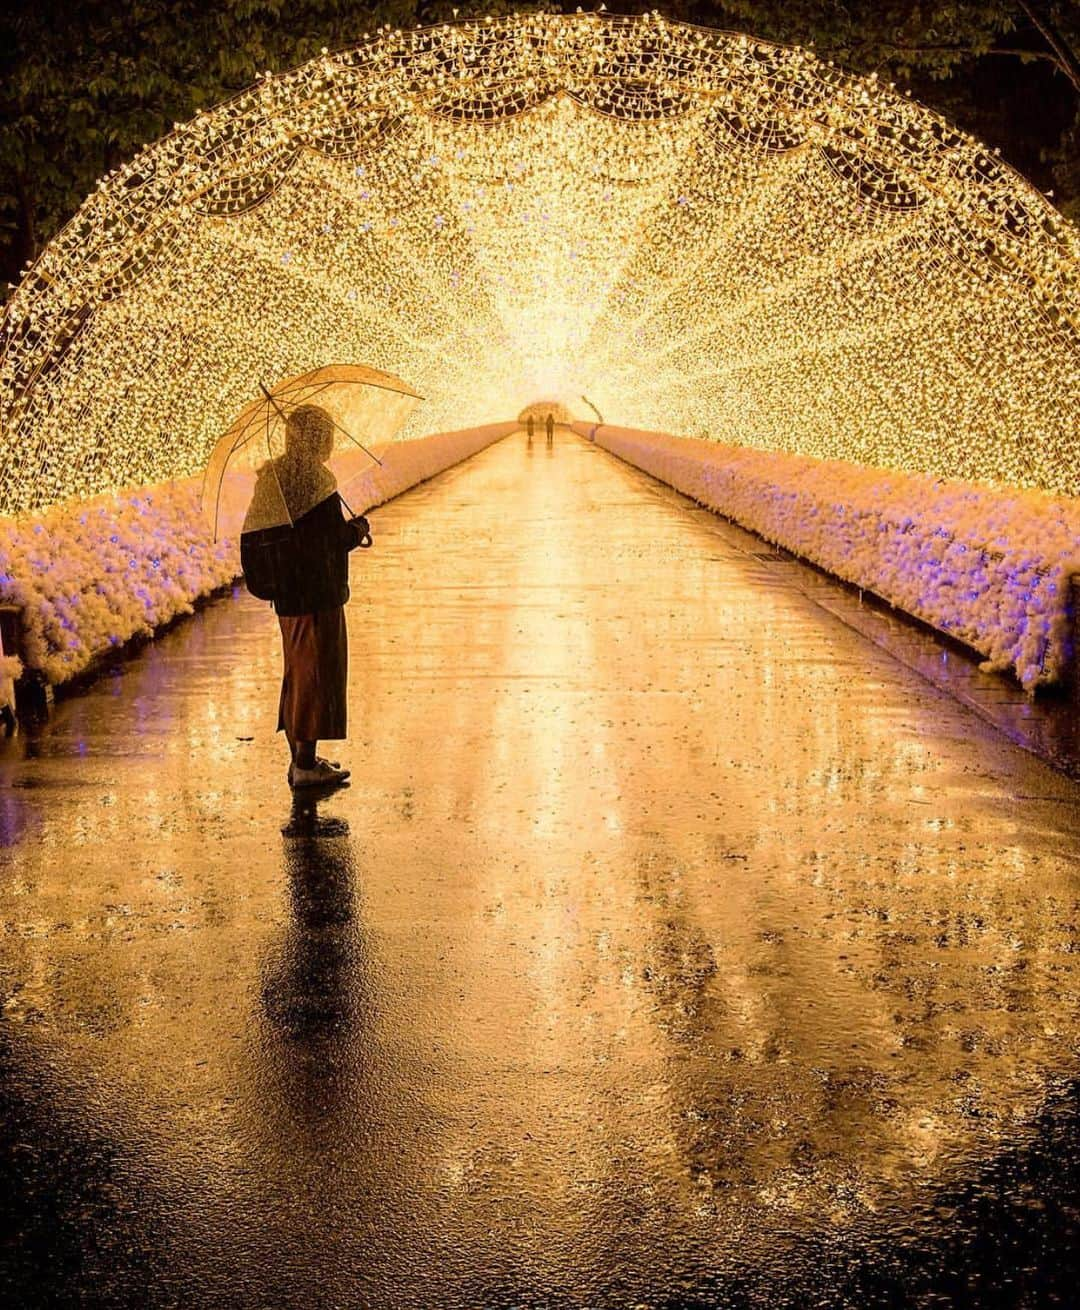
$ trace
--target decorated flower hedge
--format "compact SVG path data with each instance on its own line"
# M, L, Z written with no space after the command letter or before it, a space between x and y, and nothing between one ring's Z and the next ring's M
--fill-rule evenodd
M604 426L595 429L597 444L765 538L870 591L973 647L987 658L987 668L1013 670L1026 688L1057 682L1068 676L1073 655L1069 602L1071 577L1080 573L1080 500L895 470Z
M22 625L21 657L26 669L52 684L59 684L87 671L98 657L138 636L149 635L178 616L191 612L195 602L233 580L240 572L235 542L213 542L201 512L199 480L187 479L81 502L67 502L34 516L0 519L0 603L19 607ZM397 443L381 451L385 466L376 467L357 485L356 513L383 502L479 450L513 429L515 424L502 424ZM9 653L0 660L0 678L21 673L18 660Z

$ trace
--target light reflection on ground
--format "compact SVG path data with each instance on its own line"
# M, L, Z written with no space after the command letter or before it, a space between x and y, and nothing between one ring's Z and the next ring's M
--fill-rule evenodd
M552 451L517 436L373 515L378 549L356 559L351 610L354 786L320 805L291 807L273 721L278 671L275 624L249 600L217 606L60 710L46 730L0 762L0 895L5 1083L13 1177L39 1180L19 1202L26 1235L10 1277L44 1259L57 1289L92 1287L102 1303L233 1305L730 1305L735 1292L774 1305L817 1283L810 1252L855 1250L867 1264L941 1230L941 1190L965 1184L1025 1141L1049 1091L1076 1073L1077 825L1080 791L882 654L736 548L737 530L683 513L647 479L563 433ZM34 1246L44 1196L56 1193L46 1249Z

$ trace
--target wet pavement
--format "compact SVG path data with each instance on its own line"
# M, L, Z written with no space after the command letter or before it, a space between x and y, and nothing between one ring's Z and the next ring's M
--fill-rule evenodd
M372 514L377 549L353 557L350 789L293 806L274 724L279 658L273 616L246 596L214 605L78 696L0 755L1 1288L9 1305L240 1307L658 1307L1072 1304L1078 1270L1080 789L853 630L747 549L751 539L575 437L559 432L553 450L517 435Z

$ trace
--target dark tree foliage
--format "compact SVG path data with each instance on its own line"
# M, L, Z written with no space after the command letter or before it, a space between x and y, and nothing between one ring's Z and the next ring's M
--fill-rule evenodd
M0 282L14 281L103 175L178 122L247 86L260 72L294 66L326 47L344 46L382 24L406 26L477 14L576 7L497 0L381 0L367 5L351 0L9 0L0 16ZM877 70L992 144L1076 217L1080 212L1080 2L1074 0L671 0L659 6L670 18L754 32L764 38L814 47L819 55L857 71ZM634 13L656 6L612 1L610 8Z
M684 7L689 20L719 26L730 25L782 43L812 44L818 55L856 72L876 71L986 142L1051 195L1072 218L1080 219L1080 0L689 0Z

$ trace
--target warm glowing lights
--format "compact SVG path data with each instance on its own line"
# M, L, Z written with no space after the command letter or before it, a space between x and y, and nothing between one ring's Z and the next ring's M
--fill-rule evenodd
M196 118L107 178L28 275L8 306L0 371L0 512L17 512L74 496L196 472L261 378L280 378L335 360L363 360L408 377L428 399L406 435L500 419L545 396L585 415L584 394L614 423L1080 494L1076 436L1080 411L1080 235L1034 190L968 137L873 79L852 79L801 51L663 22L593 15L522 16L376 36L355 50L321 57Z

